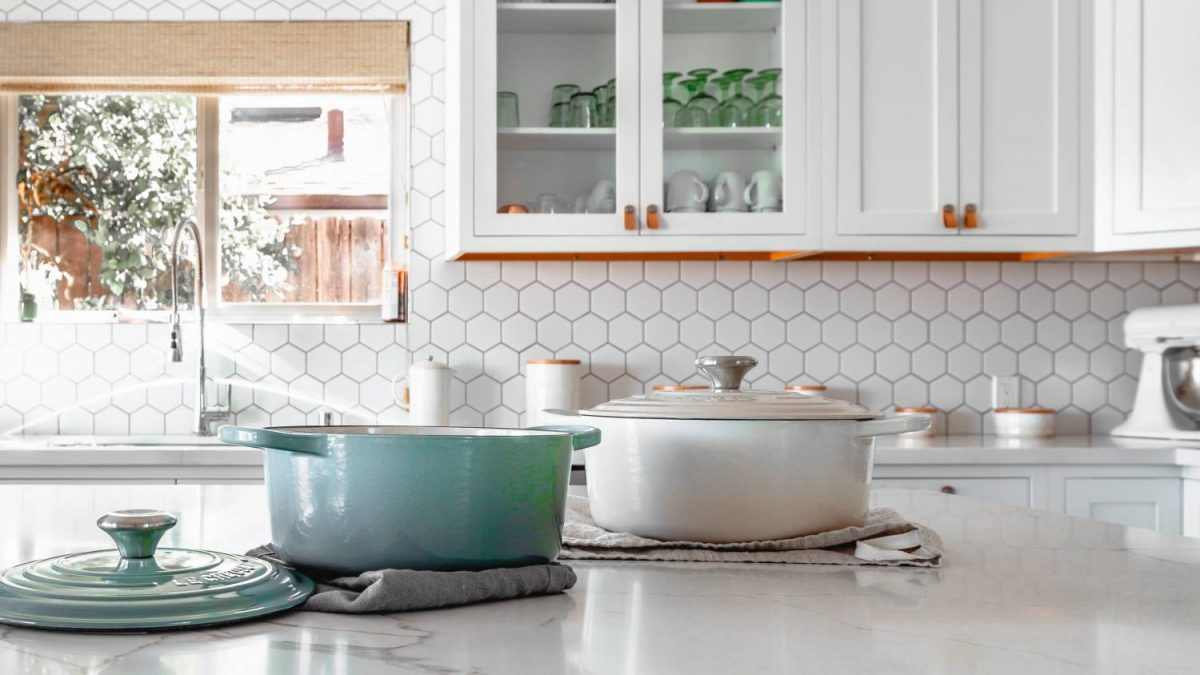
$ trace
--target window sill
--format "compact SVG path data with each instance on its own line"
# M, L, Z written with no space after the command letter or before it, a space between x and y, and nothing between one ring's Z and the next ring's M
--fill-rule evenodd
M375 304L321 305L317 304L265 305L236 305L206 310L206 321L219 324L397 324L380 319L380 306ZM51 311L40 313L34 324L62 325L121 324L154 324L167 323L170 311L119 313L112 311ZM193 323L195 314L190 310L183 310L180 315L185 323ZM26 323L10 319L2 322L6 324Z

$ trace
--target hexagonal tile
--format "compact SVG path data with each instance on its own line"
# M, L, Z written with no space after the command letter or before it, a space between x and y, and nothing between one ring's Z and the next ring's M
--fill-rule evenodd
M1034 382L1040 381L1051 373L1053 368L1053 354L1048 350L1040 345L1034 345L1021 351L1018 357L1018 371L1021 376Z
M129 354L115 345L109 344L99 349L96 353L94 370L96 374L110 382L117 382L129 372Z
M539 283L532 283L519 291L519 309L522 314L536 320L544 318L554 310L554 294L550 289Z
M270 353L270 370L272 374L285 382L290 382L304 374L306 359L306 354L292 344L286 344Z
M907 349L913 350L928 341L929 334L927 322L911 313L896 321L893 328L893 342Z
M786 338L786 325L783 320L776 316L768 314L755 318L751 324L751 341L760 348L768 351L782 344Z
M1017 310L1018 298L1015 290L1005 285L999 284L989 288L983 292L983 310L989 315L998 319L1003 319L1014 314Z
M947 369L949 374L960 380L965 382L979 373L982 368L982 355L977 349L968 345L960 345L948 352Z
M983 373L990 375L1013 375L1017 373L1018 367L1018 356L1016 352L1005 345L995 345L983 352Z
M342 355L342 372L357 382L361 382L378 372L376 354L364 345L358 344L345 351Z
M786 383L791 381L803 373L804 365L804 357L803 352L791 345L785 344L771 351L769 357L770 371Z
M748 319L754 319L765 314L768 310L768 291L754 284L746 284L734 290L734 311L741 316Z
M839 355L831 348L825 345L819 345L807 351L804 356L804 373L818 382L822 382L833 377L837 374L839 366Z
M649 377L658 374L661 368L661 355L660 351L646 344L641 344L628 351L626 355L626 367L628 371Z
M892 322L877 314L872 314L857 323L857 342L872 350L876 350L881 348L892 341Z
M952 288L947 294L947 309L954 315L965 320L980 312L982 308L982 295L979 290L967 285L962 285Z
M520 372L521 366L517 352L504 345L498 345L483 353L483 365L485 374L497 382L503 382L515 376ZM476 380L472 380L472 386Z
M575 283L568 283L555 290L554 307L556 313L569 320L573 321L590 311L590 297L588 292L581 286Z
M698 308L701 313L711 319L717 319L731 312L733 307L733 298L732 291L719 284L711 284L701 289L698 294Z
M820 283L805 291L805 309L807 313L818 319L824 320L838 311L838 294L833 288L824 283Z
M795 317L787 323L787 342L801 350L809 349L820 343L821 337L821 324L812 317L806 314Z
M306 372L314 378L322 382L327 382L340 373L341 363L341 353L326 344L322 344L307 353L306 360Z
M889 319L896 319L903 315L909 310L910 302L914 312L923 317L930 318L939 314L944 308L944 292L932 285L924 285L911 293L897 284L887 284L875 293L875 311L880 315ZM939 297L941 301L941 306L935 310Z
M604 319L611 319L622 313L625 307L625 298L624 291L614 284L607 282L591 291L591 312Z
M1014 349L1022 349L1034 343L1035 337L1035 324L1028 318L1019 315L1010 317L1001 324L1001 338L1004 344Z
M750 322L743 317L735 314L730 314L716 321L716 342L721 345L731 350L736 350L750 342Z
M433 344L440 349L449 350L461 344L466 340L465 323L462 319L452 314L445 314L433 320L431 324L431 339ZM517 318L522 317L513 317L505 321L505 325Z
M768 309L772 314L786 320L790 319L804 310L804 292L792 284L784 284L769 290Z
M1093 375L1106 382L1112 381L1125 372L1125 355L1123 351L1110 344L1105 344L1090 354L1090 370Z
M915 375L928 382L932 382L946 372L946 353L941 349L931 344L921 346L912 353L912 370Z
M500 342L501 335L501 325L499 320L487 314L479 314L466 322L466 331L471 344L485 350Z
M523 315L515 315L503 320L501 330L502 342L516 350L522 350L533 344L536 340L536 324L529 318Z
M468 319L475 316L483 310L483 292L474 286L464 283L456 286L448 292L448 308L449 312L463 319Z
M840 372L845 376L856 382L862 381L874 373L875 367L875 356L871 351L860 345L855 345L842 352L839 356Z
M93 373L94 356L92 352L77 344L68 347L58 355L58 367L63 374L70 379L77 382L86 378Z
M932 343L943 349L949 349L963 342L964 334L964 323L959 319L948 314L944 314L932 320L929 324L929 338Z
M1089 366L1089 355L1077 346L1069 345L1055 353L1055 373L1068 381L1073 382L1081 377L1086 373Z
M499 382L485 375L472 381L467 389L466 404L478 412L487 412L501 405L501 388Z
M986 349L1000 341L1001 328L999 322L984 313L973 317L965 322L965 341L978 349Z
M899 380L911 371L910 353L896 345L889 345L875 355L875 370L877 374L892 382Z
M626 293L626 308L628 312L639 319L644 320L649 318L660 312L662 308L662 293L658 288L646 282L642 282L631 287Z
M666 314L657 314L646 321L643 326L644 339L647 344L659 350L663 350L679 341L679 323Z
M496 284L484 290L483 310L489 315L497 319L503 320L515 314L518 308L518 295L516 290L506 284ZM413 308L424 317L431 318L437 315L421 309Z
M570 344L572 337L572 324L566 319L556 314L545 318L537 323L537 339L538 343L553 351L561 349Z
M856 320L865 317L875 309L875 293L862 283L855 282L842 289L839 294L839 309L841 314Z
M845 349L855 342L857 334L857 327L854 321L842 314L838 314L823 322L821 331L822 342L839 351Z
M1124 292L1109 282L1097 287L1090 292L1090 310L1102 319L1112 319L1125 310L1125 301Z
M588 314L573 322L572 330L573 342L581 347L590 351L598 348L607 342L608 336L608 328L607 323L595 315Z
M1043 285L1035 284L1024 288L1020 291L1018 304L1021 314L1033 319L1040 319L1053 311L1054 299L1053 293Z

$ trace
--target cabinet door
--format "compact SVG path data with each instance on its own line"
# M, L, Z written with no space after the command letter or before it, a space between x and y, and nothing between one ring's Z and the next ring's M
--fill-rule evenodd
M1080 203L1080 0L960 0L960 192L961 222L967 224L967 209L975 209L977 227L962 229L965 235L1069 235L1078 232Z
M1114 86L1114 231L1118 234L1147 234L1200 229L1200 118L1200 86L1196 85L1200 66L1200 41L1195 28L1200 24L1200 3L1193 0L1127 0L1115 3Z
M637 55L638 0L618 0L614 3L500 3L495 0L474 2L473 114L474 120L474 233L479 236L636 236L636 220L623 218L626 205L636 209L638 189L638 84ZM556 85L575 85L581 98L565 101L557 116L552 105ZM516 116L511 114L511 103L498 103L499 92L515 94Z
M740 238L731 248L748 248L743 237L805 234L809 158L806 107L808 82L806 50L809 43L806 0L782 2L686 3L642 0L641 23L641 162L644 235L728 235ZM773 236L760 246L771 248Z
M942 206L958 204L958 35L957 0L840 0L823 6L837 13L837 110L833 123L837 125L837 234L842 235L955 235L957 231L943 226Z
M1182 480L1169 478L1068 478L1065 482L1065 512L1069 515L1093 519L1111 523L1146 528L1170 534L1180 534L1182 529L1181 517L1182 503Z

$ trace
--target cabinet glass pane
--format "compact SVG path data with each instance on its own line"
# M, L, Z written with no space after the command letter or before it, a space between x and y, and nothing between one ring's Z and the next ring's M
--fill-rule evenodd
M664 4L662 52L663 74L663 202L668 213L779 213L783 208L783 171L785 74L782 64L781 2L761 2Z
M616 212L616 135L620 124L636 125L636 120L617 120L615 103L622 86L636 87L634 82L618 83L615 76L617 39L615 3L501 3L497 5L496 91L482 93L496 98L496 209L503 214L547 213L564 214L599 214ZM569 229L573 221L567 218L562 225Z

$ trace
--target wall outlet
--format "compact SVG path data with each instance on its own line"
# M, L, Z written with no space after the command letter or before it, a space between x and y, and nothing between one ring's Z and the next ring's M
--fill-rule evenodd
M992 376L992 409L1020 407L1020 377L1014 376Z

